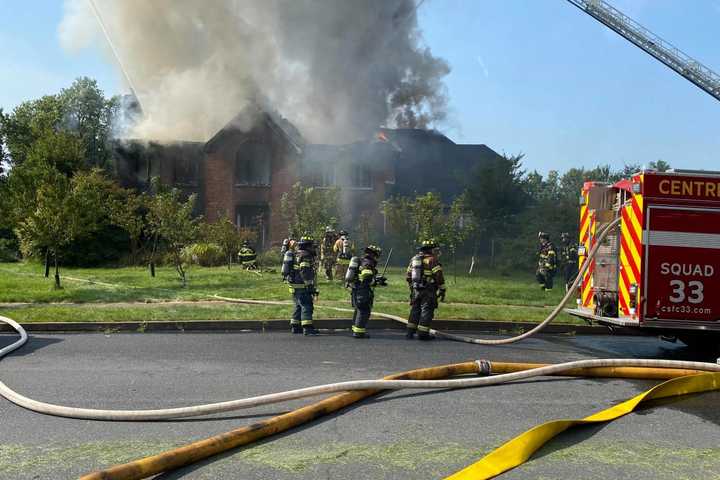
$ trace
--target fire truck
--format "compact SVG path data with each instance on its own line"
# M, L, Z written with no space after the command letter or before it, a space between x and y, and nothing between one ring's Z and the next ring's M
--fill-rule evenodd
M676 170L665 172L643 171L616 183L585 182L580 197L580 243L578 251L580 268L588 259L588 254L597 243L596 235L606 225L619 217L621 222L602 240L578 287L577 308L567 309L568 313L614 329L620 327L634 329L672 341L678 339L691 346L716 347L720 345L720 172Z

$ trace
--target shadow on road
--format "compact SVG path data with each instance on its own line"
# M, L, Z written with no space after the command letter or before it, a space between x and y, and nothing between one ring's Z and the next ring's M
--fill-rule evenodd
M29 355L49 345L55 344L63 341L63 339L54 336L52 337L40 337L32 335L28 340L20 349L14 351L5 357L6 358ZM16 335L0 335L0 348L3 348L16 342L20 336Z

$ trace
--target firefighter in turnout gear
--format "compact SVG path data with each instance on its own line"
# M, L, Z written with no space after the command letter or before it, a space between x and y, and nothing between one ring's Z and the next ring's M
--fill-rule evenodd
M541 288L547 291L551 290L553 286L553 280L557 267L557 258L555 248L550 239L549 234L543 232L539 232L538 237L539 241L538 258L538 265L536 273L537 282L541 284Z
M442 267L439 261L439 245L433 240L424 240L417 255L412 258L408 267L406 279L410 288L410 302L411 308L407 328L406 339L412 339L417 331L419 340L430 340L435 338L429 334L435 310L438 306L438 300L445 302L446 289Z
M354 309L353 317L352 334L353 338L369 338L367 331L367 324L369 320L374 300L374 289L376 285L387 286L386 278L378 274L377 264L382 252L380 247L373 245L369 245L365 248L363 257L352 257L345 276L345 288L352 288L351 295L351 303Z
M327 226L321 244L321 263L328 281L332 281L337 258L337 254L334 252L333 248L339 237L338 233L330 226Z
M565 292L569 289L576 277L578 272L578 251L576 243L572 242L568 233L564 232L561 235L561 246L560 253L561 267L565 284Z
M284 253L282 271L283 279L289 284L295 306L290 324L292 333L308 335L317 335L317 331L313 325L313 300L319 295L316 286L315 258L316 254L314 242L311 236L303 236L297 244L297 251L290 249Z
M238 254L239 260L242 266L247 270L257 270L257 256L256 251L252 248L247 240L243 241L243 242Z
M339 237L333 246L333 251L336 256L336 273L335 278L342 280L346 271L349 266L350 260L354 253L354 247L347 232L342 229L339 233Z

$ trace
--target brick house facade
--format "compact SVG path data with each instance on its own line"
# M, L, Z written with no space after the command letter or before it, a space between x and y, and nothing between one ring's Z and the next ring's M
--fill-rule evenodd
M114 150L118 176L122 184L144 190L153 176L159 176L162 182L179 188L187 194L197 193L196 213L212 222L223 216L231 218L238 227L256 228L258 232L258 247L263 249L281 241L287 233L287 226L280 214L281 197L297 182L317 188L340 188L343 213L339 227L351 230L364 213L376 231L383 231L383 219L379 210L381 202L392 195L411 195L432 190L438 191L445 201L450 201L464 189L463 178L475 165L501 157L484 145L457 145L442 134L433 131L381 129L377 138L345 145L305 144L296 129L284 119L257 109L252 128L246 128L248 112L230 122L207 142L175 142L164 144L129 141L117 142Z

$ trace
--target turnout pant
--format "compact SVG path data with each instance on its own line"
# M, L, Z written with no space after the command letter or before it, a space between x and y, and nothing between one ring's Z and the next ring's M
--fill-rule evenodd
M333 280L333 275L335 267L335 259L333 258L325 258L322 260L322 264L324 269L325 275L327 280ZM344 271L343 274L344 276Z
M313 296L309 293L307 289L295 289L293 292L293 298L295 306L290 324L294 327L308 327L313 325L313 313L314 309L313 300Z
M544 289L549 290L553 288L553 281L555 273L555 270L539 269L536 274L537 281L539 282Z
M413 289L411 296L411 308L408 323L408 333L414 333L416 330L420 336L428 336L434 316L434 310L438 307L437 296L437 289L433 287L427 287L423 289Z
M367 327L374 301L374 292L372 288L368 286L366 287L357 287L352 289L351 296L351 301L354 308L352 332L355 333L367 333Z
M568 264L564 265L563 270L565 285L566 291L571 286L577 275L578 271L577 264L573 263Z

